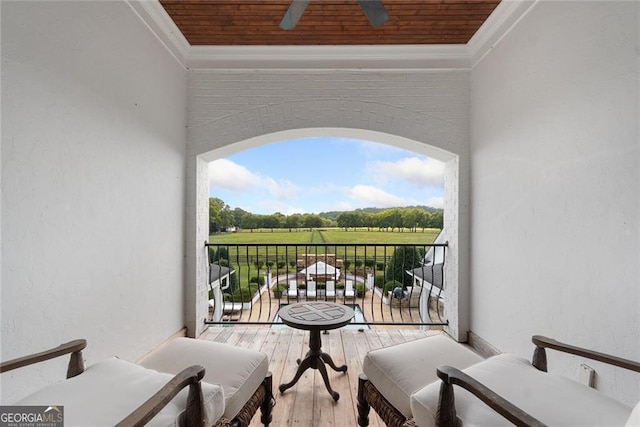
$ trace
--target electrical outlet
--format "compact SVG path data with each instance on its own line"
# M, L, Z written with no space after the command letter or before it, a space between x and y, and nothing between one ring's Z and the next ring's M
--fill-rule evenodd
M595 370L587 365L585 364L580 364L578 368L578 373L577 377L579 382L590 387L594 387Z

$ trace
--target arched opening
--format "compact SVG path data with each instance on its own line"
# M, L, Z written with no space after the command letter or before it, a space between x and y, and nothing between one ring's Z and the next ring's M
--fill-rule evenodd
M285 96L270 97L243 104L236 104L237 109L222 108L210 103L213 88L208 72L192 74L193 84L199 87L191 99L187 130L185 224L185 323L189 336L197 336L204 330L208 304L206 248L204 244L208 238L208 161L260 144L315 135L358 138L394 145L414 151L421 152L445 162L445 194L444 211L448 258L445 274L449 286L447 295L448 331L455 338L465 342L469 324L469 207L470 169L468 116L464 96L455 98L445 109L430 102L419 105L390 103L388 99L352 97L330 89L323 90L322 95L314 95L302 88ZM468 76L459 74L450 81L464 85ZM426 75L423 80L426 84L439 75Z
M449 245L447 265L446 269L447 285L445 300L445 308L448 323L447 332L461 340L467 339L462 332L468 313L460 313L459 307L466 305L460 301L460 264L459 260L460 220L460 185L459 156L445 150L401 136L370 130L342 128L303 128L271 133L250 138L196 155L190 168L194 180L188 184L195 186L195 208L189 218L193 223L187 225L187 229L192 231L199 237L194 240L196 247L192 258L187 259L187 278L194 276L195 280L187 280L185 289L187 306L185 310L189 327L189 333L197 336L204 328L203 320L207 314L208 289L206 280L207 256L203 243L208 240L208 163L236 152L280 141L310 137L327 137L361 139L376 142L411 151L437 159L445 163L445 194L444 213L445 223L443 232Z

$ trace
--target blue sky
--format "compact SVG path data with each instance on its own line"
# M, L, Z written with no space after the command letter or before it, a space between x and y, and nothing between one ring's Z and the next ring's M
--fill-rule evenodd
M424 205L441 208L443 204L443 178L444 164L434 159L412 152L378 143L354 139L318 137L290 140L265 145L238 153L209 163L209 196L220 198L233 209L238 207L256 214L271 214L277 212L284 214L353 210L358 208L373 207L383 208L414 205Z

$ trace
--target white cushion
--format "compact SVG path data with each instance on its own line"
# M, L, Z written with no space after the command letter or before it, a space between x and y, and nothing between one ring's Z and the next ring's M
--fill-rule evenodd
M205 367L205 377L202 381L213 384L219 384L224 389L225 405L224 416L232 420L255 392L268 373L268 357L263 353L217 342L187 338L178 338L173 340L153 353L139 364L161 372L176 373L191 365L201 365Z
M623 426L629 416L631 409L593 389L561 375L542 372L533 367L528 360L511 354L501 354L462 370L466 373L523 410L544 423L551 426ZM466 426L512 426L509 422L467 391L458 386L454 386L456 412ZM441 381L437 381L414 394L411 399L411 408L416 423L421 427L435 426L435 417Z
M625 425L625 427L640 427L640 400L635 406L632 411Z
M90 366L80 375L45 387L19 401L15 405L53 405L64 406L64 426L114 426L147 400L173 378L173 375L158 372L114 357L96 363ZM189 387L186 387L157 415L150 421L149 426L177 426L181 415L185 410ZM202 383L205 406L204 410L208 425L212 425L222 416L224 408L224 395L221 387Z
M407 418L411 417L410 397L415 392L438 379L436 369L440 365L447 364L461 369L481 361L481 357L467 347L460 344L444 334L440 334L425 338L380 349L370 351L363 360L363 372L386 399Z

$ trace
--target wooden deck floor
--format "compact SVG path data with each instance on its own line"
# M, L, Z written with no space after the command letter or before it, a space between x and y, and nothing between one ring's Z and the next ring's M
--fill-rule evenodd
M321 375L315 370L311 369L306 371L296 385L282 394L278 391L279 384L292 380L297 368L296 359L303 357L308 350L309 332L283 327L279 328L259 327L243 327L238 325L230 327L212 327L199 338L227 343L264 352L269 357L276 402L273 412L273 427L291 426L302 427L311 426L315 427L334 426L339 427L356 426L357 409L356 404L358 376L362 371L362 360L369 350L388 346L425 337L439 332L435 330L429 331L415 328L339 329L322 335L322 349L331 355L337 365L347 364L348 369L347 373L341 373L328 369L329 376L332 388L340 394L339 402L335 402L326 390ZM374 427L385 426L372 410L370 416L370 425ZM252 421L251 426L261 426L259 412Z

